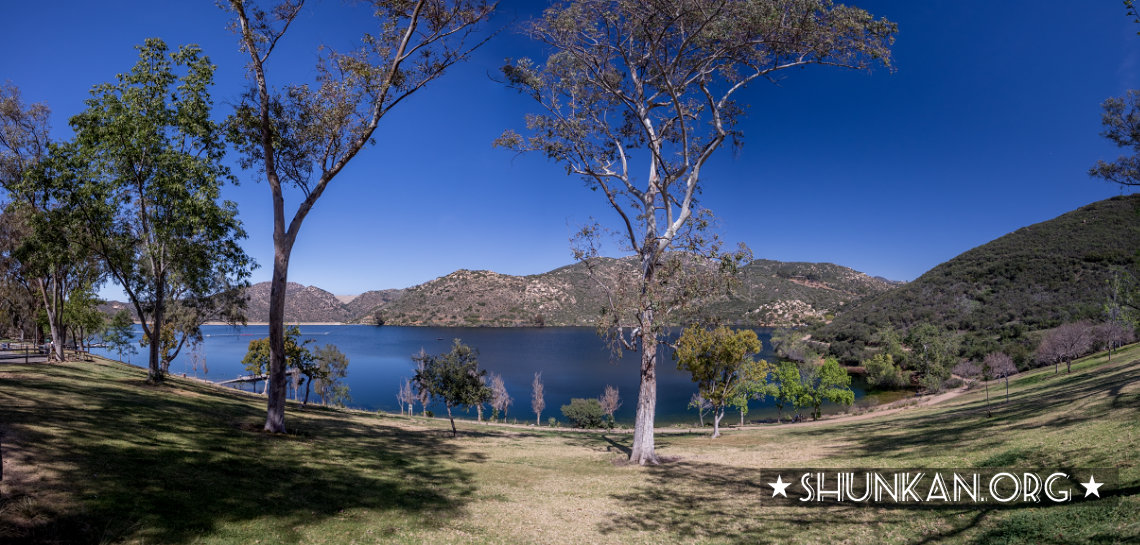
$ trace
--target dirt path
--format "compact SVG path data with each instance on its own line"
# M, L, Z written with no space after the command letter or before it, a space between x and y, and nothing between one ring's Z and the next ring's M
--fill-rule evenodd
M914 403L914 398L898 401L885 405L881 408L874 409L860 414L829 417L814 421L804 421L797 423L788 423L787 426L812 426L824 424L852 422L866 420L894 414L909 409L930 406L950 400L964 394L967 390L966 385L962 387L932 396L925 396ZM750 428L746 426L744 430Z

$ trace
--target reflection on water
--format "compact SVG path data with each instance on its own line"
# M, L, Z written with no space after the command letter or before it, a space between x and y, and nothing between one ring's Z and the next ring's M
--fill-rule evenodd
M507 416L522 421L534 421L531 405L531 384L535 371L542 371L546 404L543 421L552 416L563 421L560 408L574 397L599 397L607 384L619 387L623 404L615 415L619 423L632 424L636 405L639 354L627 353L616 360L592 328L454 328L347 325L323 326L301 326L302 339L312 339L311 348L333 343L350 359L348 378L353 407L371 410L399 411L396 394L402 380L413 377L412 355L423 349L429 353L447 352L454 337L479 350L480 365L488 371L501 374L514 401ZM203 366L209 370L203 377L217 382L246 374L240 362L251 340L267 336L267 326L203 326L205 341L194 358L187 347L171 366L171 373L203 376ZM668 347L662 347L658 368L657 423L663 425L696 423L697 414L686 407L696 388L686 373L677 370ZM752 402L748 419L774 418L775 411L770 402ZM766 349L760 356L774 362L769 343L771 330L756 329ZM865 403L863 382L857 376L853 384L857 404ZM130 357L132 364L145 365L145 355L141 352ZM738 421L738 413L731 411L725 417L726 424ZM433 410L442 415L442 406Z

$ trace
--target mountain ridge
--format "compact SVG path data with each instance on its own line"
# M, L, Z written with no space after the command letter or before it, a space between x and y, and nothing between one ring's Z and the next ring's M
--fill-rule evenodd
M286 322L356 323L423 326L481 326L504 327L547 326L593 326L604 303L604 293L588 275L582 263L574 263L541 273L518 276L483 270L460 269L412 287L401 289L371 290L352 297L338 296L318 287L289 282L285 316ZM742 268L739 293L708 305L715 316L733 323L762 326L798 325L828 318L843 306L858 298L889 289L897 284L834 264L756 260ZM248 288L247 319L257 324L268 320L269 282L260 282ZM628 258L598 258L597 266L613 268L631 262Z

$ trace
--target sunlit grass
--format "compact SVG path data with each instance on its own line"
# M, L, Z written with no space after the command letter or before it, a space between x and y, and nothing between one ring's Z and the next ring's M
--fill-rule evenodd
M0 364L0 422L5 470L0 503L0 542L263 543L869 543L971 542L1018 543L1123 542L1140 539L1140 470L1136 467L1140 436L1140 345L1117 353L1108 365L1104 354L1075 363L1072 374L1053 375L1052 366L1014 378L1006 405L1002 382L992 382L988 410L983 390L974 390L940 406L914 408L865 420L729 431L716 441L703 434L659 434L657 447L667 463L650 469L623 464L629 434L567 433L460 422L460 437L451 439L447 421L290 406L287 436L262 434L265 399L174 377L164 386L147 386L142 370L108 361L59 365L8 363ZM759 470L776 467L983 467L1119 467L1120 493L1098 501L1029 508L810 506L774 505Z

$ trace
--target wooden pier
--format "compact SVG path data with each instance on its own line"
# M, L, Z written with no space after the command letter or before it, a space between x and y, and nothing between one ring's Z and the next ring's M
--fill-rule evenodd
M268 374L259 374L257 375L251 375L241 376L233 379L217 382L218 385L225 385L242 383L263 381L268 380ZM298 373L297 369L289 369L285 372L287 377Z

